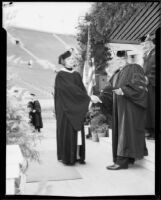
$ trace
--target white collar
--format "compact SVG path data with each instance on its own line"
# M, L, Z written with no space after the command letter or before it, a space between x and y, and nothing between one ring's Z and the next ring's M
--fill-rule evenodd
M63 68L60 69L60 71L65 71L66 72L73 73L74 71L75 70L71 70L71 71L63 67Z

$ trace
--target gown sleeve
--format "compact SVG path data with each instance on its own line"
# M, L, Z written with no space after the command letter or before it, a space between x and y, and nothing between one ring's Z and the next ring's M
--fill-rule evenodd
M139 106L143 107L141 108L146 108L147 106L147 92L146 81L145 77L144 72L141 66L134 64L136 65L131 66L130 74L130 78L126 85L122 87L121 88L126 98L127 98L131 101Z
M88 110L88 106L90 101L90 97L87 94L86 90L84 90L82 81L80 76L80 81L78 78L77 82L74 82L67 78L61 74L58 74L56 78L56 82L55 87L58 99L56 100L60 102L64 113L67 117L74 129L78 131L81 130L82 126L84 122L84 118ZM59 110L55 111L58 112L59 112Z
M75 72L75 81L78 86L87 94L86 88L85 87L82 81L82 79L79 73L77 72Z
M101 99L102 103L100 104L102 112L106 115L110 114L111 115L112 115L113 99L113 94L112 90L113 90L112 86L109 84L110 85L106 86L100 94L99 98Z

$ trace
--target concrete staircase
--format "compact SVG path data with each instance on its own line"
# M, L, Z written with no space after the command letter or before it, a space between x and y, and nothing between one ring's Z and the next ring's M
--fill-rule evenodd
M140 160L138 160L135 162L136 164L153 172L155 171L155 141L152 141L146 140L146 144L148 149L148 153L149 155L144 157L144 159ZM45 100L41 99L40 102L42 109L42 117L44 122L47 121L53 122L51 121L55 119L54 111L53 113L54 107L54 103L53 99ZM109 137L101 137L99 140L100 145L104 146L106 148L110 151L112 151L112 131L110 128L109 133Z

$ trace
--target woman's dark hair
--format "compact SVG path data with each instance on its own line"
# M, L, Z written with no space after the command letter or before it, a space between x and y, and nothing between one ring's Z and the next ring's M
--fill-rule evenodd
M66 51L66 52L60 55L58 59L58 64L62 64L62 60L64 60L69 57L71 56L71 52L70 51Z

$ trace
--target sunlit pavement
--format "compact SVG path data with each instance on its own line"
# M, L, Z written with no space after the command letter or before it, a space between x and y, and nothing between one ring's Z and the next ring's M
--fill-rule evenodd
M82 177L82 179L71 180L57 181L53 181L30 183L25 183L25 195L39 195L62 196L101 196L134 195L154 195L155 179L154 172L150 170L146 169L136 164L128 168L130 169L113 171L106 169L106 166L112 164L112 148L110 143L94 142L90 139L86 139L86 165L75 164L75 167ZM53 116L52 118L44 120L44 127L42 130L41 135L44 137L37 143L37 150L56 150L56 122Z

